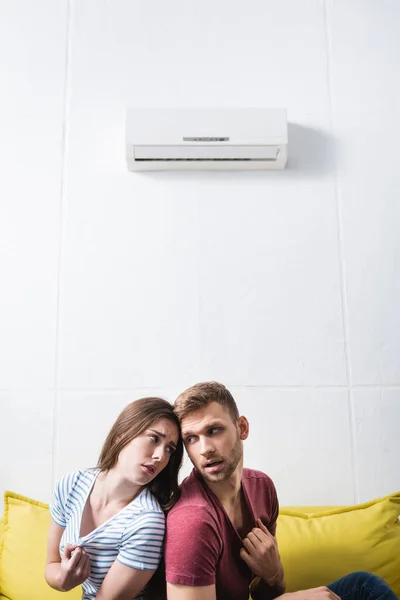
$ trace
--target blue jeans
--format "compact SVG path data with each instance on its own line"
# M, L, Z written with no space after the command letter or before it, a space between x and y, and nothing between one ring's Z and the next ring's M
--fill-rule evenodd
M333 592L342 599L353 600L397 600L397 597L384 580L377 576L363 571L358 571L349 574L327 586Z

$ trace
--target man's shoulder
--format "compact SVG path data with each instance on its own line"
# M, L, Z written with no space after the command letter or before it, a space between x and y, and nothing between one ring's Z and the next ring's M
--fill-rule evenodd
M207 507L210 503L204 487L196 473L197 472L193 469L189 476L184 479L180 486L180 497L178 501L171 510L169 514L184 507L196 506L201 507Z
M180 568L183 561L191 557L205 557L210 551L216 561L222 547L221 530L222 526L221 515L195 471L192 471L191 475L182 482L181 489L181 497L167 515L165 544L167 573L171 577L171 564L175 562L178 555ZM190 576L192 582L186 585L210 585L214 580L201 583L193 583L192 572ZM185 584L180 575L179 582L168 578L167 581Z
M271 478L265 473L254 469L244 468L242 474L242 481L245 487L255 488L259 489L262 488L266 490L274 492L275 490L275 486Z
M260 480L273 483L271 478L265 473L258 470L248 468L244 468L242 474L242 479L253 479Z
M181 494L179 500L169 512L167 517L170 521L174 519L174 515L178 514L192 515L195 520L203 518L205 514L212 516L215 514L215 509L206 492L203 485L196 474L194 469L189 476L181 483Z

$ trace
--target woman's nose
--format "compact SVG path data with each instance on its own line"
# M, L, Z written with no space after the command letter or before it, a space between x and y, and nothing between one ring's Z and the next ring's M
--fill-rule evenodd
M153 460L162 461L165 456L165 449L159 446L154 450L153 455L153 457L152 455Z

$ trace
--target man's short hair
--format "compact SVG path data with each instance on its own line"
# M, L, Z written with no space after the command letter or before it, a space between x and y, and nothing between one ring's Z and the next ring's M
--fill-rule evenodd
M214 381L210 382L204 382L193 385L178 396L174 404L174 412L178 417L180 422L191 413L205 407L213 402L215 402L227 409L234 423L239 419L239 412L235 401L232 395L224 385Z

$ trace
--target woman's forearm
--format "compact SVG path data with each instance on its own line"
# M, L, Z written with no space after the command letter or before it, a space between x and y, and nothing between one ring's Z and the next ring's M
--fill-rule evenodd
M61 569L61 563L57 562L53 562L55 563L50 563L46 565L45 572L45 578L48 585L54 589L62 592L65 591L70 591L62 586Z

